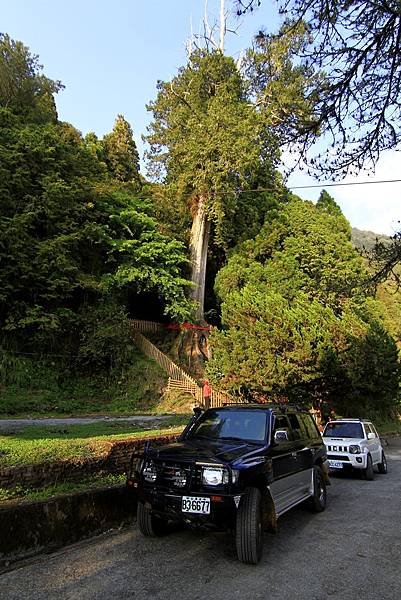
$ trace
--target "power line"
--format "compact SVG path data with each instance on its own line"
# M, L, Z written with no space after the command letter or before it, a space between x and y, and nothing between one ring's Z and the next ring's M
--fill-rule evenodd
M298 186L288 186L290 190L299 189L317 188L326 187L349 186L375 184L394 183L401 182L401 179L395 179L391 180L368 181L356 182L340 182L336 183L330 182L318 184Z

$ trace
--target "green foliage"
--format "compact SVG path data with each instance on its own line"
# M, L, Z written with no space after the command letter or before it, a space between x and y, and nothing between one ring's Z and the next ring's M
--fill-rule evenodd
M160 234L149 201L135 199L131 193L104 179L102 165L83 142L79 133L68 124L25 124L6 109L0 109L0 162L1 166L0 203L0 235L2 242L0 249L0 328L14 336L28 338L35 343L55 344L61 331L72 331L80 325L80 307L116 290L122 293L138 294L150 290L161 297L167 314L174 316L188 316L190 309L185 297L188 284L183 275L187 263L183 245Z
M140 188L139 167L139 155L133 137L133 133L131 127L122 115L118 115L115 122L112 132L104 136L102 143L104 150L104 157L109 171L116 180L125 183L131 183L138 189ZM93 138L90 143L93 143Z
M188 65L180 69L178 75L170 82L159 82L157 99L148 105L154 116L147 138L150 148L148 155L151 174L160 179L166 179L168 194L194 214L200 196L205 200L208 214L215 227L215 240L221 245L234 244L227 229L245 207L238 202L237 190L253 187L258 183L271 182L273 187L279 176L273 172L278 156L277 146L273 135L263 127L258 111L247 101L244 84L233 60L217 51L212 53L198 51L191 56Z
M59 81L53 81L44 76L41 72L42 68L38 61L38 57L30 53L28 48L24 46L21 42L12 40L7 34L0 33L0 107L7 108L16 114L23 115L26 120L36 122L56 121L57 114L53 95L63 87Z
M89 414L130 414L158 411L161 393L165 384L165 375L157 363L144 357L131 344L126 348L118 348L118 352L126 352L126 362L111 369L109 363L105 369L93 362L93 349L90 345L90 364L85 364L82 354L74 355L68 353L66 347L64 356L55 354L44 356L34 353L29 354L7 352L2 348L0 363L0 414L18 416L50 414L54 415ZM105 348L99 360L109 360L115 356Z
M215 288L222 301L222 316L223 330L212 335L213 359L208 366L208 373L215 383L231 389L263 392L274 398L286 397L296 402L315 405L331 401L341 414L352 414L374 410L387 415L399 402L399 385L401 373L396 344L385 327L386 315L385 307L368 294L366 285L369 275L361 258L350 242L349 227L339 210L324 195L318 207L295 198L269 215L266 223L257 237L241 245L218 275Z
M248 92L257 105L264 119L266 128L273 129L281 144L285 143L305 131L318 135L319 127L314 110L324 83L324 77L322 73L317 73L311 66L294 61L294 56L302 51L308 38L308 28L301 19L294 22L286 22L277 34L267 35L260 31L256 37L254 47L248 50L245 57L244 66Z

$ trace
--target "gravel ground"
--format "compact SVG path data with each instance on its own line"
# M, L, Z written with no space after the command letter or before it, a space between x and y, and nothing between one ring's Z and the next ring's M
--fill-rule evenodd
M373 482L341 476L333 478L326 512L311 515L304 507L295 508L280 519L278 535L266 535L263 560L256 566L243 565L236 560L230 535L181 531L164 538L154 539L143 538L135 525L132 529L112 533L27 562L0 576L0 600L121 600L126 599L145 600L207 600L259 599L273 600L398 600L401 596L401 448L392 446L387 449L389 474L376 476Z

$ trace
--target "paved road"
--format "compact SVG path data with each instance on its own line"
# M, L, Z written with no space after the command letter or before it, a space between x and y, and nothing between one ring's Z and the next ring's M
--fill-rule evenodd
M389 474L376 476L374 482L336 477L329 489L329 503L325 512L315 515L300 507L283 516L279 522L279 534L266 536L263 560L258 566L247 566L236 561L229 535L182 531L161 539L144 539L135 526L128 530L104 536L83 544L69 547L58 553L39 558L0 577L0 600L121 600L126 599L145 600L232 600L237 598L245 600L398 600L401 596L401 448L389 447L387 451L389 462Z
M33 425L44 426L63 426L94 423L103 421L108 422L146 422L150 421L155 422L164 420L170 418L168 415L137 415L135 416L113 417L106 416L59 418L25 419L6 419L0 420L0 431L14 429Z

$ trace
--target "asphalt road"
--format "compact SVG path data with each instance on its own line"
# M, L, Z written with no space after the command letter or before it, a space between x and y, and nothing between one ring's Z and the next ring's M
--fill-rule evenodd
M230 535L182 531L160 539L144 539L134 525L130 530L113 533L67 548L55 554L40 557L0 576L0 600L120 600L124 599L147 600L232 600L238 598L246 600L398 600L401 596L401 448L388 447L387 452L389 460L389 474L376 476L373 482L357 479L337 477L332 480L326 512L311 515L303 506L294 509L279 519L279 531L277 535L268 534L265 539L264 556L258 566L243 565L236 560Z

